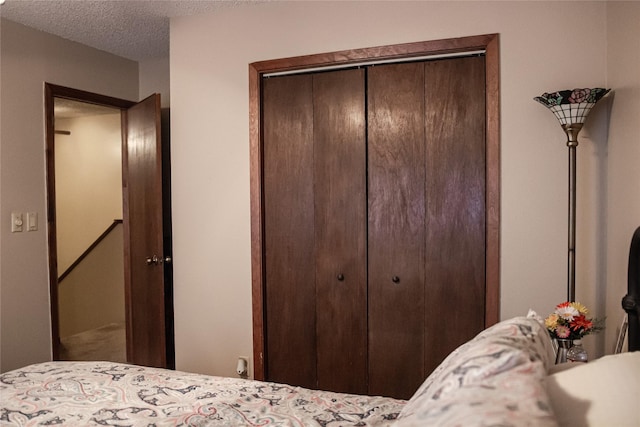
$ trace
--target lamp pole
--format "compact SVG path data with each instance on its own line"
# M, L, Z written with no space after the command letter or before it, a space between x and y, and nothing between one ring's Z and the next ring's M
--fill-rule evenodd
M569 155L568 180L568 265L567 274L568 280L567 297L567 301L575 301L575 276L576 254L575 252L576 242L576 172L577 168L576 163L576 158L578 142L577 136L582 127L582 123L575 123L573 124L566 124L562 126L568 138L567 143Z
M553 113L560 123L567 136L567 145L569 150L568 221L568 266L567 301L575 302L575 271L576 259L575 252L576 230L576 154L578 143L577 137L589 112L596 103L611 90L610 89L600 88L578 88L571 90L562 90L544 94L533 99L545 106Z

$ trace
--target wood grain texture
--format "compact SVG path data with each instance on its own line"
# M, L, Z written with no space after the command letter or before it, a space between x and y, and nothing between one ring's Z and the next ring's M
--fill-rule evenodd
M409 398L423 381L424 339L424 272L425 177L424 154L425 147L424 122L424 67L422 62L371 67L368 72L368 230L369 267L368 271L369 293L369 394ZM400 279L396 284L393 280L394 276Z
M486 262L486 278L485 327L489 327L500 320L500 186L500 92L499 35L495 34L489 41L486 47L485 63L486 95Z
M272 78L264 81L263 91L264 185L264 235L265 281L266 380L312 388L316 387L316 326L315 322L316 302L315 275L313 174L313 117L312 78L309 74L282 78Z
M135 102L100 94L85 91L62 86L49 83L45 83L46 90L49 90L53 97L74 100L87 103L116 108L123 110L135 105Z
M500 177L499 50L499 37L496 33L478 36L345 51L258 62L249 65L250 102L249 107L251 164L251 213L252 235L252 284L254 339L254 374L257 379L264 379L264 351L265 346L264 323L265 307L264 302L264 232L263 169L264 159L263 154L264 144L261 127L264 120L260 110L263 74L336 65L341 66L366 61L396 58L407 58L444 53L461 52L486 49L486 207L486 282L485 297L486 303L485 322L487 326L499 321L500 269L499 243L500 239Z
M144 235L150 230L138 224L130 225L131 218L126 215L132 207L128 194L131 184L135 187L149 185L150 181L144 171L140 176L137 171L128 175L131 170L136 168L136 164L127 165L127 126L131 121L138 122L140 132L138 136L144 134L154 141L156 151L161 151L160 136L160 106L159 96L154 96L147 100L149 104L138 111L147 111L140 116L130 118L126 110L135 106L135 102L51 84L45 82L45 101L47 141L47 208L48 234L50 255L49 260L53 353L54 361L59 355L58 309L57 304L57 269L55 211L54 107L53 101L54 97L67 99L121 109L123 133L123 201L125 236L131 236L129 228L145 230ZM149 306L143 309L127 306L128 319L127 344L128 361L139 360L135 363L166 367L173 365L172 314L167 311L172 305L171 297L165 298L171 284L162 279L163 266L158 266L160 278L146 292L143 288L142 299L147 292L154 295ZM159 202L160 209L152 208L152 222L162 227L170 217L165 218L162 203L167 201L162 193L163 188L168 189L168 185L163 185L162 160L165 156L158 156L153 170L153 184L145 190L138 190L138 199L133 205L147 207ZM125 279L130 281L137 266L130 266L131 257L137 248L131 246L129 239L125 239ZM131 286L125 285L125 298L128 305L138 293L131 290ZM133 332L144 329L148 330L139 343L133 341L141 332ZM148 222L147 214L141 214L135 220ZM164 251L161 243L155 253L161 256ZM163 232L153 238L162 242ZM144 161L142 166L147 167L151 162ZM139 177L143 177L141 183L134 183ZM151 313L151 317L145 318L145 313ZM134 311L136 324L132 324ZM142 124L147 118L149 123ZM154 347L148 346L149 341ZM144 304L143 300L137 304Z
M263 161L263 155L261 133L261 111L260 107L261 97L261 78L259 72L253 65L249 65L249 122L250 144L250 193L251 225L251 242L252 312L254 379L259 380L265 380L265 345L264 316L265 312L264 299L263 226L263 193L262 189L263 173L262 167Z
M128 354L130 363L148 366L167 367L164 274L163 265L147 265L146 258L155 255L162 257L164 252L163 230L162 163L160 115L160 95L153 95L127 110L125 122L126 131L125 148L123 153L125 240L129 241L128 249L125 246L125 298L127 298Z
M314 74L313 78L314 130L314 179L316 266L316 316L318 389L363 394L367 392L367 292L366 261L366 154L364 69L349 70Z
M426 307L424 319L427 349L425 363L425 374L429 374L454 349L477 334L485 325L485 115L485 81L483 56L427 62L425 68L426 186L426 223Z
M333 52L254 62L250 65L262 74L300 70L311 68L333 66L346 66L366 61L374 61L402 59L432 55L458 53L485 49L495 38L497 34L486 34L474 36L408 43L347 50Z

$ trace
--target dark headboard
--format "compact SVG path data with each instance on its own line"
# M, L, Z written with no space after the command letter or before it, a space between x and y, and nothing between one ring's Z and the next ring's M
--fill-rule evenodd
M640 351L640 226L634 233L631 242L629 255L628 276L628 293L622 300L622 306L628 315L628 351Z

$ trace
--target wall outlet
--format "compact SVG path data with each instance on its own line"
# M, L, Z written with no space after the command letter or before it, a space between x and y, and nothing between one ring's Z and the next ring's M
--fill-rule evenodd
M249 369L248 358L245 356L239 356L238 359L237 363L236 372L239 376L241 378L248 378L248 367Z

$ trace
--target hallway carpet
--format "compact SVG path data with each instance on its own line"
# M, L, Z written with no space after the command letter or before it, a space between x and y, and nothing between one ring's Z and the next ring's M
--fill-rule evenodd
M126 362L126 336L124 324L110 324L96 329L87 331L61 339L60 354L60 360L81 361L97 361Z

